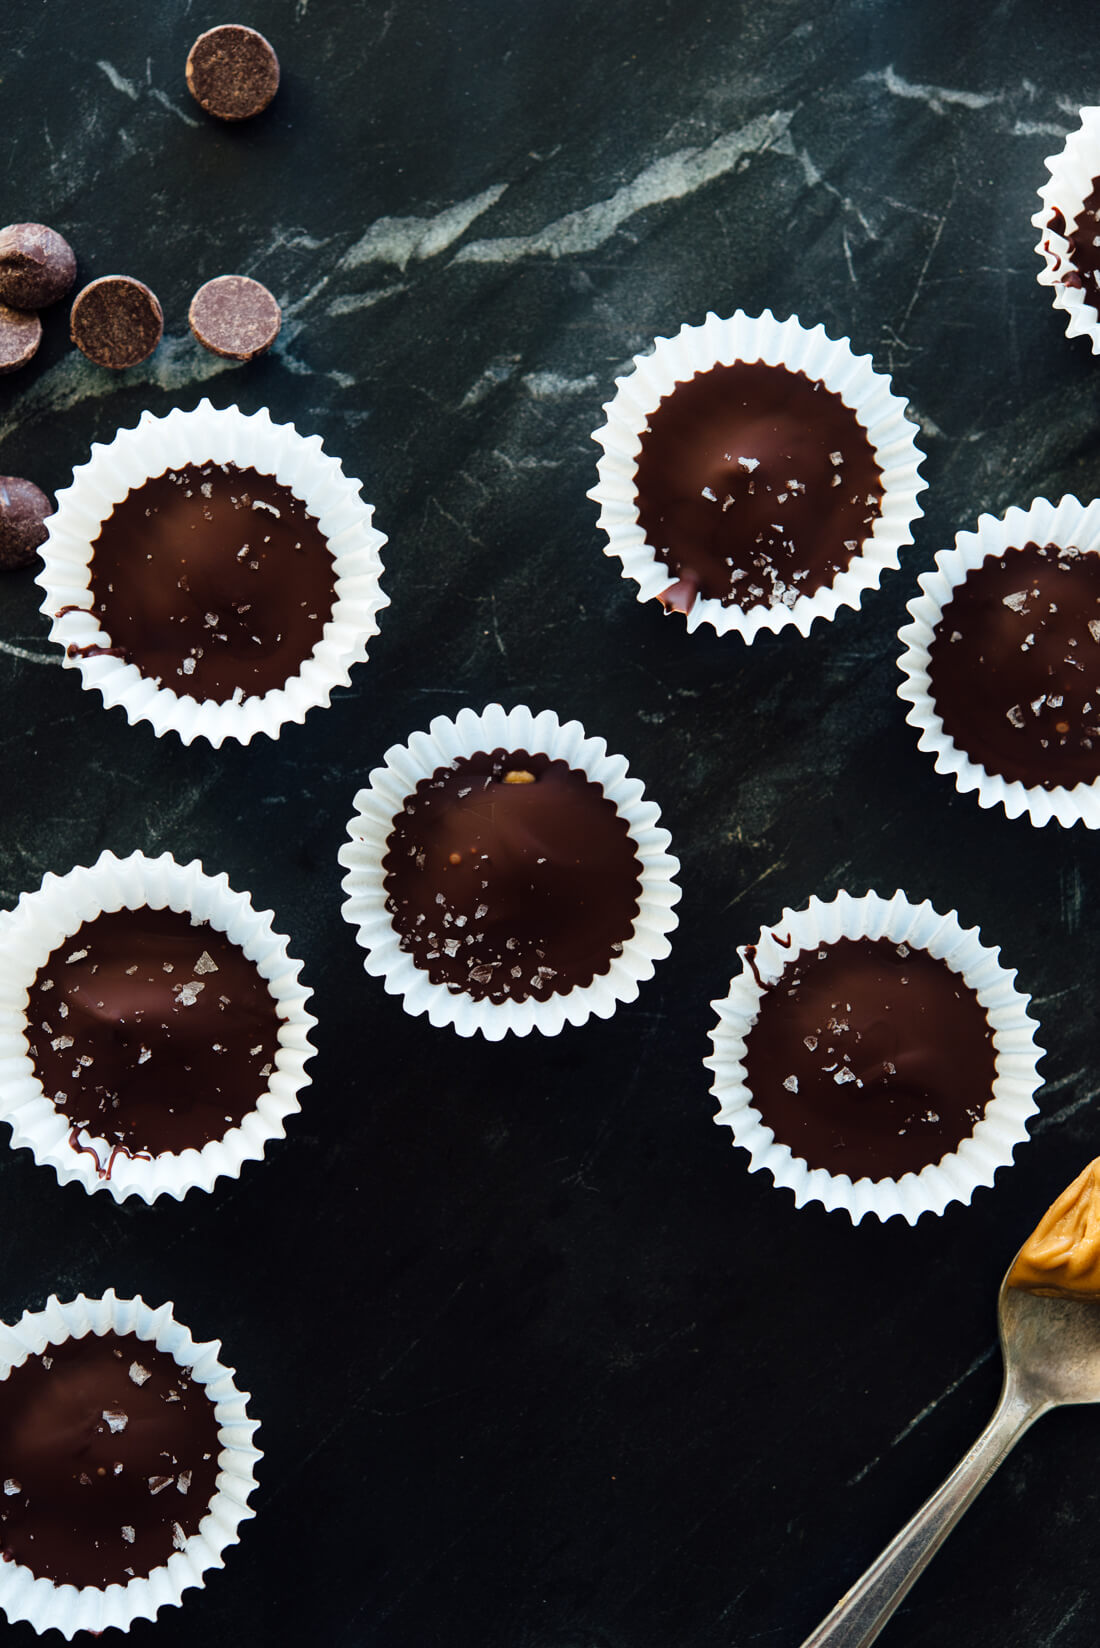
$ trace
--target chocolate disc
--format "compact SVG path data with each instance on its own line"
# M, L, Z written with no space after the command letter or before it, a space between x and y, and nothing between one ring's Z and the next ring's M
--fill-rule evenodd
M224 120L233 121L251 118L267 107L278 89L280 74L278 58L273 48L263 35L244 25L222 25L205 32L193 44L186 63L187 86L205 112Z
M599 786L559 758L500 749L460 758L421 781L394 822L383 863L387 904L402 947L436 984L492 1001L540 999L591 983L596 974L606 973L632 932L639 905L640 866L627 824Z
M189 311L189 324L196 339L205 347L219 356L243 361L252 359L269 348L279 333L282 311L272 294L260 283L244 276L226 275L208 281L194 294Z
M0 303L0 374L9 373L28 363L36 353L42 338L42 326L38 315L32 311L19 309Z
M639 520L649 546L671 572L666 604L687 611L697 593L743 609L793 604L800 595L811 595L851 565L881 512L881 472L868 437L853 411L821 382L781 366L740 362L697 373L664 397L649 418L637 459L636 490Z
M746 1037L746 1080L753 1104L778 1141L811 1166L853 1178L897 1178L937 1162L970 1135L992 1097L996 1062L990 1025L974 991L946 963L921 950L887 940L843 938L795 956L762 995L758 1015Z
M218 702L262 695L295 677L320 642L335 599L334 557L314 517L287 486L252 469L210 462L169 471L131 491L103 523L92 547L91 588L93 608L114 649L167 689Z
M215 1409L202 1384L156 1344L132 1334L111 1333L70 1338L27 1357L0 1384L0 1456L4 1481L0 1500L0 1553L57 1585L104 1587L142 1577L163 1566L198 1530L216 1492L220 1441Z
M935 628L929 662L931 693L947 734L972 762L1008 780L1048 789L1092 782L1100 776L1100 554L1070 547L1029 543L985 558L955 590Z
M279 1020L274 1000L255 964L224 934L175 911L144 908L100 914L62 942L39 969L29 993L25 1033L35 1073L47 1097L72 1126L74 1148L95 1148L76 1141L79 1131L131 1155L199 1149L241 1123L266 1090L278 1048ZM98 1165L104 1177L110 1172L110 1152Z
M149 356L158 345L163 331L163 317L160 304L154 293L141 282L131 277L113 275L99 278L83 288L73 303L70 320L71 340L90 360L102 366L118 370L138 364Z
M28 566L34 559L38 548L48 536L44 522L53 512L52 502L35 484L23 478L0 476L0 571L16 570Z
M76 259L71 247L61 235L47 226L34 223L11 224L0 230L0 301L20 309L40 309L57 301L71 289L76 275Z

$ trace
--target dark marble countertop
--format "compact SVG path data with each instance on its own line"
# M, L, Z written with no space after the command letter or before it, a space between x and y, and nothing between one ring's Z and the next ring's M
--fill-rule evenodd
M187 96L182 66L194 36L226 17L204 4L12 0L2 57L4 220L45 220L72 240L83 278L124 271L148 282L165 307L165 341L147 364L113 376L70 348L62 309L33 364L0 384L0 468L56 491L116 428L207 396L320 433L377 509L391 606L353 684L274 743L190 749L105 709L51 649L31 572L0 587L1 903L109 847L198 856L275 913L315 993L317 1054L300 1116L241 1180L152 1209L60 1186L24 1152L0 1151L0 1316L106 1286L173 1302L198 1338L219 1337L263 1427L257 1515L206 1588L132 1633L136 1644L324 1643L341 1648L683 1648L798 1643L969 1446L998 1394L995 1291L1007 1262L1046 1204L1096 1152L1100 869L1092 836L985 813L920 754L897 694L897 633L921 570L979 515L1100 483L1100 374L1039 287L1031 217L1050 155L1100 90L1088 16L1068 5L639 1L256 0L244 17L277 44L285 79L269 112L240 129L209 122ZM438 714L495 701L553 707L626 755L672 831L684 892L672 952L633 1006L552 1039L466 1041L412 1017L365 972L341 903L337 857L356 790L386 750ZM808 895L899 887L978 926L1035 1002L1045 1081L1030 1139L993 1187L911 1228L796 1207L717 1130L702 1057L740 945ZM654 336L738 307L820 322L890 373L921 429L928 487L913 544L858 613L747 646L639 606L596 531L594 430L615 379ZM883 1644L1093 1647L1100 1412L1056 1413L1023 1440L884 1632ZM186 306L199 283L226 270L256 275L284 304L284 329L270 356L235 368L191 342Z

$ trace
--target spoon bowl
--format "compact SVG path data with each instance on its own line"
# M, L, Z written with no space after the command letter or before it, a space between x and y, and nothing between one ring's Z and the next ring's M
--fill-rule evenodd
M998 1320L1005 1375L999 1402L986 1428L960 1463L803 1644L803 1648L868 1648L959 1518L1026 1430L1038 1417L1056 1406L1100 1401L1100 1299L1051 1297L1008 1285L1015 1261L1002 1282L998 1298Z

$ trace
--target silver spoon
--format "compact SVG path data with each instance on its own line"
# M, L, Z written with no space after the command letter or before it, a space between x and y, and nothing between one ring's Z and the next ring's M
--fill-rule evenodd
M957 1521L1027 1429L1039 1416L1059 1405L1100 1401L1100 1302L1045 1297L1007 1286L1007 1274L998 1297L999 1328L1005 1371L1001 1397L989 1423L963 1459L803 1644L803 1648L864 1648L873 1641Z

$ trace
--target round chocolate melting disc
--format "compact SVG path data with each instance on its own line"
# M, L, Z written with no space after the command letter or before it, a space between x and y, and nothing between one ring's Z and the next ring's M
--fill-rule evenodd
M149 288L135 278L119 275L100 277L83 288L74 301L70 319L71 340L89 359L99 365L118 370L138 364L149 356L158 345L163 331L163 315L159 301Z
M16 309L0 302L0 374L5 374L16 370L30 361L38 349L42 335L42 327L38 315L32 311Z
M273 296L261 283L240 275L224 275L208 281L194 294L189 311L189 323L194 336L205 348L222 357L243 361L250 360L268 349L277 337L281 323L281 309Z
M19 223L0 228L0 301L20 309L39 309L56 302L72 287L76 275L76 259L71 247L62 236L48 226L35 223Z
M46 540L47 532L44 522L54 509L50 499L33 483L23 478L0 476L0 571L23 569L32 562L38 548Z
M257 31L243 25L221 25L200 35L192 47L186 63L186 81L191 94L206 112L220 119L231 121L248 119L262 112L272 100L279 85L280 74L278 58L271 44Z

